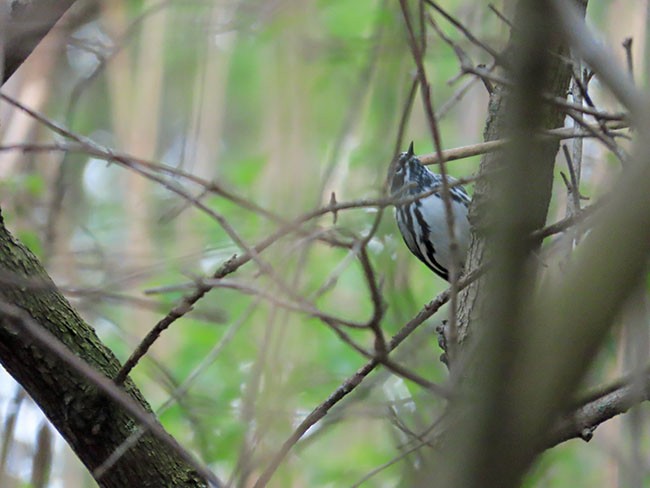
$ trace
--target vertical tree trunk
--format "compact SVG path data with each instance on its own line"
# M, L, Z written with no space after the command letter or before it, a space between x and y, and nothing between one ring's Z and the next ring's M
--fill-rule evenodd
M480 177L475 186L474 198L470 210L470 218L474 225L471 244L468 253L466 269L476 269L483 263L488 263L491 257L487 255L486 243L487 237L483 231L503 216L497 215L485 215L485 202L490 201L495 193L495 179L486 175L493 175L504 169L504 151L486 153L481 160L479 172ZM559 140L535 140L528 150L540 164L525 166L529 173L526 179L530 183L522 192L532 204L533 213L526 218L534 228L541 228L545 223L551 196L555 158L559 148ZM527 73L532 78L540 75L544 77L542 90L546 94L564 99L569 90L572 70L566 61L571 58L568 48L552 37L544 47L550 51L549 64L542 73ZM513 129L510 125L513 105L520 101L510 96L508 88L497 86L491 95L484 133L484 140L488 141L507 138L513 135ZM483 276L459 294L459 339L461 343L470 335L475 321L479 321L484 311L484 302L489 290L485 289L486 280ZM550 103L538 104L540 113L533 115L538 119L537 125L540 130L562 127L565 114L559 107ZM514 55L518 49L517 43L522 36L513 31L509 44L505 51L509 63L515 63ZM526 2L518 2L514 23L521 26L522 5ZM574 0L584 14L588 0ZM525 79L516 82L527 83Z

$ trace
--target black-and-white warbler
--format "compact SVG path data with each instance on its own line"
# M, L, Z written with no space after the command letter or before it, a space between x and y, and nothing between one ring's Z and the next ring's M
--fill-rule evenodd
M395 213L398 226L404 240L411 252L437 274L446 280L449 280L449 270L452 260L450 245L451 241L446 218L445 205L442 199L442 176L434 173L424 166L414 154L412 142L407 151L400 154L390 179L391 192L400 200L406 200L404 204L397 203ZM470 234L470 226L467 215L470 197L462 186L456 185L450 187L451 204L454 221L454 233L457 244L458 271L462 270L468 249ZM412 201L408 198L432 192L430 195ZM457 182L455 178L448 176L447 181L451 185Z

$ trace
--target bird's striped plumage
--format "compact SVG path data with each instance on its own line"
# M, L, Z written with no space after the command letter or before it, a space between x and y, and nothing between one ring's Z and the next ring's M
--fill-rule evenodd
M400 154L391 178L391 191L398 199L396 206L396 218L399 229L410 251L433 271L444 279L449 281L449 269L451 265L451 240L449 235L444 203L442 199L442 176L434 173L424 166L413 153L412 143L408 151ZM457 257L459 270L463 267L469 243L470 228L467 214L470 197L462 186L454 184L458 181L448 175L447 180L450 185L451 206L454 219L454 233L458 248ZM414 200L408 199L429 191L434 191L430 195Z

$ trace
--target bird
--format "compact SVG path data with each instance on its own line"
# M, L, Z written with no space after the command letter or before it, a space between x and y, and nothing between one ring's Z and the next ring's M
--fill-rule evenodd
M411 252L430 269L445 280L450 281L450 269L452 261L451 242L442 193L443 176L432 172L424 166L414 152L412 141L407 151L400 154L389 178L391 194L396 198L395 213L397 224L404 241ZM470 225L468 217L468 209L471 199L466 190L457 183L457 179L447 175L454 226L454 235L457 246L457 270L461 272L464 266L470 239ZM430 195L412 200L408 198L432 191Z

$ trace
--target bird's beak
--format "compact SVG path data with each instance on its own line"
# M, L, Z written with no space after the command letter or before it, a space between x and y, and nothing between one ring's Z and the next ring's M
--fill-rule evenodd
M414 155L414 151L413 142L412 140L408 148L407 152L407 156L410 157Z

